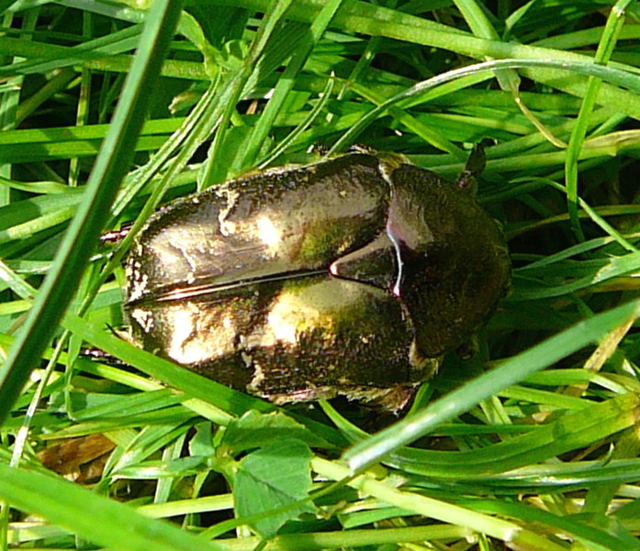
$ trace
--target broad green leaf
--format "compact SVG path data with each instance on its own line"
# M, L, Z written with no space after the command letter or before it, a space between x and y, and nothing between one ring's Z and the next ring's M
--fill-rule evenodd
M307 428L282 412L274 412L266 414L251 410L238 419L230 422L221 441L221 448L233 455L245 451L270 445L286 439L295 439L310 446L321 447L326 447L330 446L325 440L314 434Z
M265 539L272 538L286 521L306 512L313 513L316 507L310 502L304 502L311 487L310 462L312 455L307 445L297 439L280 439L248 455L238 463L233 486L236 513L240 518L263 514L263 519L251 521L251 527ZM285 511L269 513L276 508L288 507Z

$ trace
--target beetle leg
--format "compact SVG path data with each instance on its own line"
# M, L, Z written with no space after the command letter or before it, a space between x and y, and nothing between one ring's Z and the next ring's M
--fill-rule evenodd
M464 190L470 192L474 197L477 191L477 178L484 169L486 164L486 159L483 142L475 145L468 158L464 169L460 175L457 182L459 187Z
M130 367L130 364L98 348L82 348L78 357L114 367Z
M464 360L468 360L475 356L479 349L478 337L477 334L472 334L467 340L457 347L456 351L459 357Z
M107 243L111 244L120 242L129 232L133 224L129 223L124 225L118 230L113 230L105 233L100 236L101 243Z

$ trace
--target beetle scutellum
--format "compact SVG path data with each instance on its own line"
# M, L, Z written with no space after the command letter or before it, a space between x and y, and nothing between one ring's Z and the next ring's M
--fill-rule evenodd
M456 184L393 157L354 153L304 166L271 170L226 182L222 185L171 203L154 214L137 238L128 259L125 307L134 340L144 348L223 383L279 403L331 397L339 394L376 403L394 411L404 404L417 383L432 375L446 352L459 346L489 318L508 285L510 270L507 250L499 227L474 200L470 183L482 163L477 152Z

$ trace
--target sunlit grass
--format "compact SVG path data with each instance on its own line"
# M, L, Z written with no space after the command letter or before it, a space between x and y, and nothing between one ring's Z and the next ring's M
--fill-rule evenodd
M515 2L471 0L409 2L222 0L188 2L173 36L171 18L180 12L178 2L134 3L78 0L49 3L0 1L2 17L0 84L0 323L0 411L11 411L0 433L1 548L84 548L89 545L119 549L428 549L639 549L640 445L637 435L639 337L634 323L639 311L640 154L640 9L637 2L605 0ZM340 151L355 143L404 154L417 165L455 179L473 145L485 139L488 163L479 186L478 201L504 226L514 263L512 290L478 340L480 350L469 360L450 353L437 377L422 386L412 410L398 419L343 402L277 407L203 379L137 348L113 334L122 324L122 260L135 233L159 204L258 168L316 159L318 149ZM96 245L99 232L134 223L131 235L115 247ZM99 348L125 362L108 366L78 354L86 346ZM44 468L42 450L60 443L58 473Z

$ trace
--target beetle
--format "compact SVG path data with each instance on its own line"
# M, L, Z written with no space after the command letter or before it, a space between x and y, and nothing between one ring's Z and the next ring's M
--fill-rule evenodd
M279 403L307 401L342 395L396 411L406 404L418 383L430 377L438 368L445 353L460 346L485 323L508 288L510 276L509 256L500 226L475 202L472 183L484 164L484 153L476 148L457 183L407 163L400 156L355 152L302 166L284 167L244 176L168 204L153 215L134 242L126 262L125 311L134 341L140 346L224 384Z

